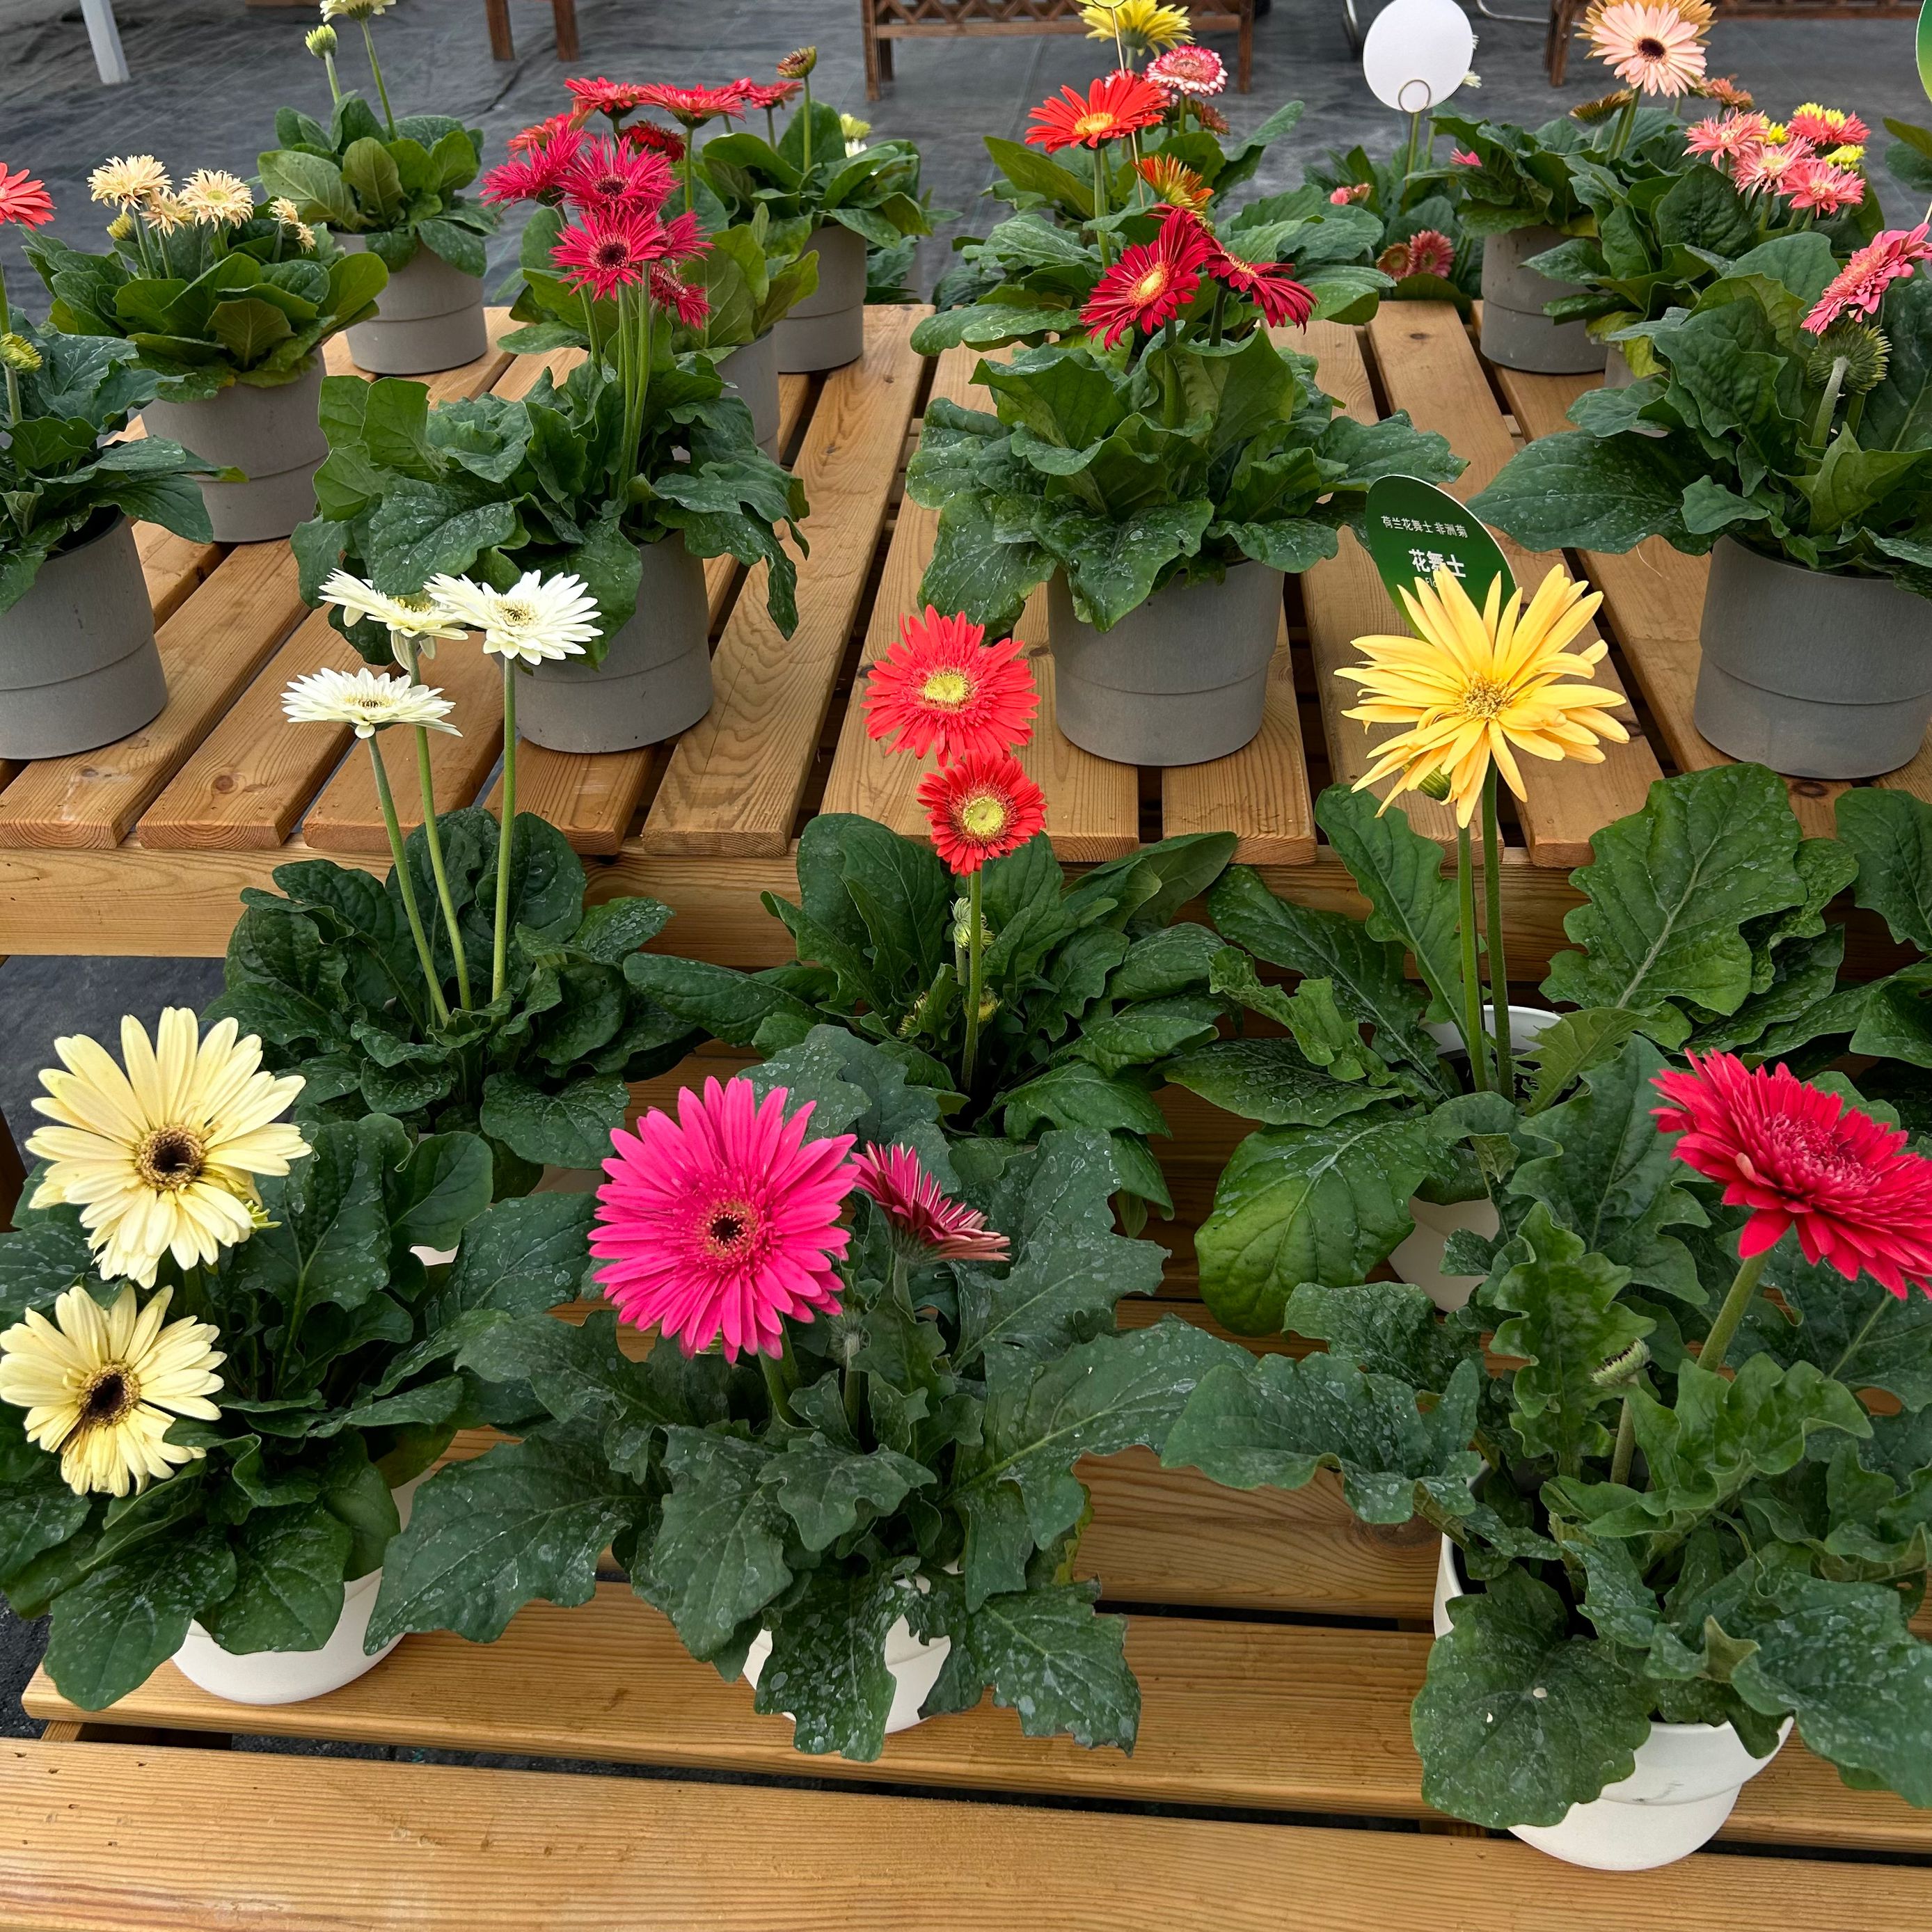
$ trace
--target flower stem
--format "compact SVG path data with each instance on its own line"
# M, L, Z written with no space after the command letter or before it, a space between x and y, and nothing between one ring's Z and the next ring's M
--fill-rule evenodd
M983 964L982 870L976 869L970 876L969 890L968 980L965 1036L962 1069L962 1087L970 1096L973 1084L979 1043Z
M507 656L504 661L502 802L495 898L491 1001L502 997L507 976L508 921L516 810L516 659Z
M1621 1485L1627 1483L1634 1455L1634 1408L1630 1392L1626 1389L1622 1398L1619 1421L1613 1451L1610 1478L1611 1483Z
M360 23L373 75L383 110L389 136L394 140L397 133L396 124L376 52L373 37L368 18L364 16Z
M1094 206L1094 220L1097 224L1107 214L1107 172L1103 144L1093 148L1093 191ZM1096 225L1096 236L1103 270L1111 266L1111 255L1108 237L1106 231Z
M332 106L339 107L342 97L332 52L326 52L323 56L326 72L332 94Z
M1482 801L1486 913L1484 927L1498 1091L1513 1100L1514 1090L1508 991L1503 926L1501 844L1498 816L1498 772L1492 762L1485 779Z
M428 940L410 870L392 790L376 736L368 740L379 801L387 832L400 893L425 979L436 1023L446 1024L450 1015L435 971L433 953Z
M1880 1298L1856 1334L1841 1353L1829 1372L1833 1379L1838 1378L1851 1360L1869 1337L1880 1317L1889 1306L1894 1305L1894 1298L1887 1294Z
M1849 363L1846 356L1835 358L1810 428L1810 445L1822 453L1829 438L1831 425Z
M767 1389L775 1418L789 1420L789 1394L781 1360L759 1351L757 1359Z
M1406 189L1408 179L1415 171L1420 127L1422 117L1420 111L1411 112L1409 118L1410 124L1404 173L1404 185Z
M1470 835L1467 826L1459 826L1457 836L1457 871L1463 1007L1460 1027L1469 1055L1472 1090L1486 1092L1490 1086L1481 1013L1480 985L1478 976L1475 901Z
M1768 1250L1743 1260L1697 1358L1700 1367L1714 1372L1722 1367L1728 1349L1767 1264L1771 1251Z
M433 772L427 727L415 727L418 780L424 811L424 831L440 904L451 946L460 1008L471 1010L473 1003L466 959L446 872L435 804ZM417 654L413 647L404 641L404 634L392 631L392 643L412 682L418 681Z
M1635 94L1623 107L1616 124L1610 151L1610 158L1614 158L1622 154L1633 130L1638 102Z
M10 366L4 370L5 388L10 424L17 424L22 418L22 407L17 373ZM5 284L4 268L0 268L0 334L12 332L11 310Z
M802 173L808 176L812 166L812 118L813 104L809 74L802 77Z

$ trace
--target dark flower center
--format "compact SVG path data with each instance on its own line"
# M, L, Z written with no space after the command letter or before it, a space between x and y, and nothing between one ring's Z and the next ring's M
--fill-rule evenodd
M109 1425L118 1420L133 1405L135 1397L128 1378L122 1370L114 1366L100 1372L86 1388L81 1402L81 1421L86 1425Z
M1654 61L1664 58L1667 51L1660 41L1653 38L1645 38L1637 43L1637 51L1645 58Z
M762 1218L752 1203L742 1198L719 1201L711 1205L703 1224L703 1246L711 1258L721 1262L742 1262L750 1259L759 1245L763 1226Z
M166 1191L176 1191L188 1186L200 1176L205 1162L205 1150L201 1140L184 1126L169 1126L154 1130L137 1148L135 1155L136 1169L148 1186Z

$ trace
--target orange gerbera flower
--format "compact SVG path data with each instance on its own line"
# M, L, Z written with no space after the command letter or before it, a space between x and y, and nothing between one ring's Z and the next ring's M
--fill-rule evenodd
M942 765L968 754L1007 752L1028 742L1038 699L1020 641L1010 638L986 646L983 627L960 615L944 615L929 605L922 616L902 616L900 638L872 668L864 704L868 735L877 740L898 734L894 749L920 756L936 749Z
M1167 98L1162 89L1130 73L1118 71L1095 80L1084 98L1070 86L1063 87L1060 99L1050 98L1034 110L1025 140L1050 154L1072 146L1083 145L1092 149L1160 122L1166 111Z
M1170 156L1163 154L1144 158L1136 164L1136 171L1153 190L1158 200L1166 204L1196 213L1205 208L1214 192L1202 176Z

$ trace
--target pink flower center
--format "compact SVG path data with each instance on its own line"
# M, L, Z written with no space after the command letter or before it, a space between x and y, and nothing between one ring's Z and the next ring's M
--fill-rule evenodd
M1815 1186L1820 1184L1861 1187L1871 1178L1868 1163L1846 1144L1837 1125L1781 1115L1762 1121L1758 1129L1763 1150L1772 1156L1785 1176ZM1749 1156L1741 1156L1741 1166L1749 1166Z

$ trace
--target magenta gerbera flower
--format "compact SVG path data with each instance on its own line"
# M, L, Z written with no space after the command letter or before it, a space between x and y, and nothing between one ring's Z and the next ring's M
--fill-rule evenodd
M590 1248L602 1265L596 1276L626 1322L674 1337L688 1356L721 1339L728 1361L744 1352L782 1354L783 1316L806 1320L840 1310L837 1268L850 1238L839 1216L856 1173L850 1135L806 1140L812 1102L786 1116L787 1090L775 1088L760 1102L750 1082L742 1078L680 1092L677 1120L654 1108L640 1118L636 1133L614 1130Z
M984 1214L946 1196L935 1178L924 1170L914 1150L903 1145L868 1145L856 1159L855 1186L876 1202L886 1216L895 1244L914 1259L961 1260L989 1264L1004 1262L1010 1258L1010 1239L990 1228Z

